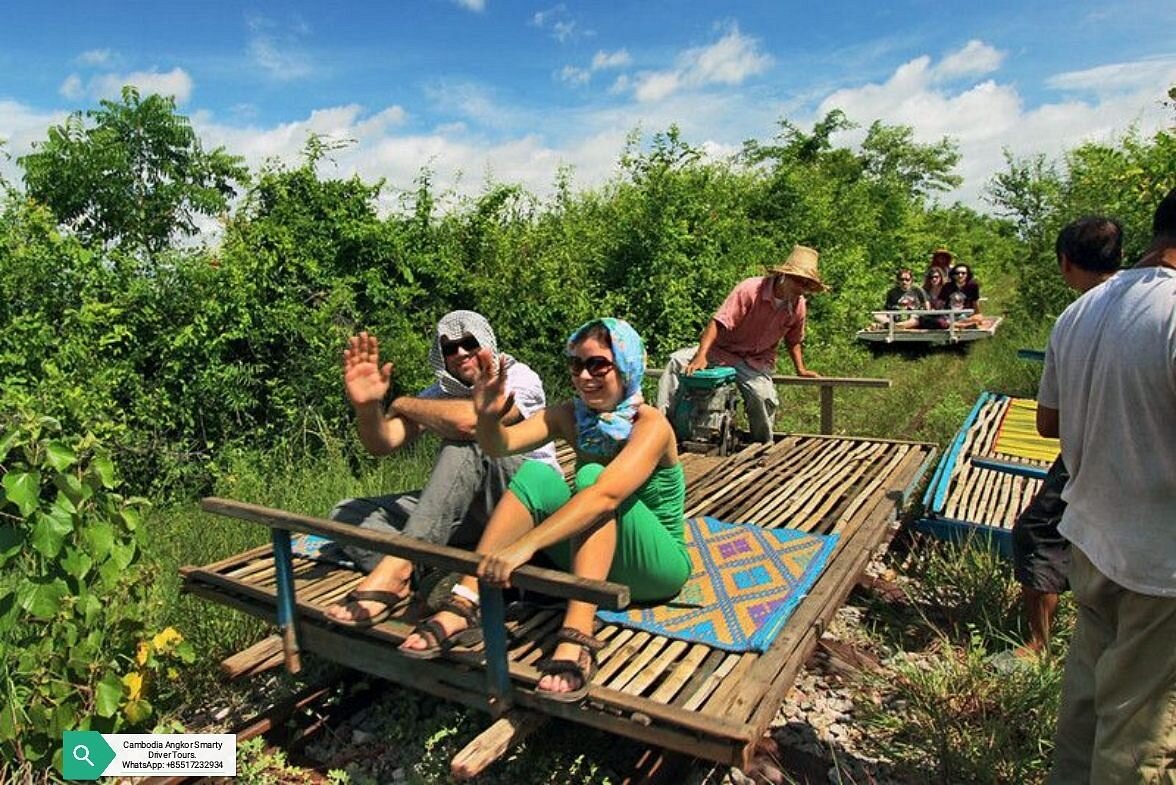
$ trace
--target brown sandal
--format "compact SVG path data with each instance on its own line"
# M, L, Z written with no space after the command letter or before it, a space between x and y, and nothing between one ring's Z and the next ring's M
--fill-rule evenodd
M407 649L402 646L397 649L403 656L415 659L426 660L436 659L456 646L469 647L481 642L483 636L476 603L454 594L450 594L439 606L439 611L447 611L465 619L469 625L465 629L448 634L435 615L415 626L410 634L416 634L430 643L424 649Z
M363 602L377 602L382 603L383 607L374 613L366 616L348 619L339 618L328 614L324 614L328 622L336 625L353 628L367 628L377 625L391 616L394 612L407 604L411 598L411 593L401 596L387 590L363 590L357 589L352 591L332 606L341 606Z
M546 658L537 662L535 667L542 675L569 675L577 677L581 685L576 689L560 692L535 687L535 696L562 703L576 703L583 699L589 691L591 681L598 668L596 653L605 646L604 642L592 636L570 627L562 627L556 634L556 641L573 643L581 646L581 652L576 661Z

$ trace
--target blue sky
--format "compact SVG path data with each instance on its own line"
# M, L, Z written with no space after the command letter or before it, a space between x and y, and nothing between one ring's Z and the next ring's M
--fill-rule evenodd
M272 156L293 162L310 131L356 141L333 155L329 173L389 179L389 204L425 165L435 171L435 182L458 193L478 193L487 178L523 184L540 195L549 191L559 166L571 166L575 184L589 188L609 178L628 133L638 127L648 135L677 123L687 141L717 156L733 153L746 138L770 139L783 116L804 128L836 106L864 127L874 120L911 125L924 142L950 135L961 145L963 187L945 198L975 204L986 179L1002 166L1001 150L1052 155L1085 139L1110 140L1134 123L1147 133L1176 121L1161 99L1176 79L1176 3L1163 0L1120 2L824 2L537 2L494 0L426 0L374 3L105 2L11 3L0 26L0 137L17 157L71 110L92 108L127 82L174 95L208 146L223 145L255 165ZM0 161L0 173L13 180L15 165ZM844 135L846 145L860 140L861 130Z

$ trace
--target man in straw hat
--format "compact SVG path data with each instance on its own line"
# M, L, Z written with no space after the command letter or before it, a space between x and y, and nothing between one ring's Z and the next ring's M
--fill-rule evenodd
M374 455L387 455L410 443L427 430L437 435L441 441L429 479L421 491L370 498L347 499L339 503L330 514L331 519L386 532L394 531L432 543L474 548L490 515L515 472L526 458L541 460L559 470L551 442L525 454L491 459L475 441L476 418L472 397L477 352L484 346L499 360L514 407L507 417L516 422L547 407L542 383L535 371L506 354L499 355L495 336L487 320L475 311L459 310L444 315L437 325L428 357L436 382L416 395L395 397L385 409L384 400L391 383L392 363L381 364L377 338L365 332L351 338L343 356L344 385L349 400L356 411L358 435L365 448ZM388 617L395 607L409 598L414 564L404 559L348 546L341 551L369 575L355 589L325 612L337 625L369 627Z
M778 345L784 341L798 376L815 377L819 375L805 366L802 353L806 316L805 294L828 290L818 275L818 251L797 244L785 261L770 268L768 275L745 279L733 289L703 331L698 344L672 353L659 383L657 406L669 415L678 387L678 373L689 375L710 365L728 366L735 369L737 384L743 397L753 440L770 443L775 414L779 401L772 375L776 366Z

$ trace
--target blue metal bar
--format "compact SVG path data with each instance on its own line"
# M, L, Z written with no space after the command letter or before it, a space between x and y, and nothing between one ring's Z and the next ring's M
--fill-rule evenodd
M1045 351L1026 349L1019 349L1017 352L1018 359L1040 362L1044 362L1045 356Z
M984 405L990 400L1000 397L985 391L981 394L953 440L948 452L940 466L938 485L935 489L931 505L926 508L933 512L942 510L946 497L951 478L951 471L957 461L968 431L977 418Z
M1044 480L1048 472L1048 467L1034 466L988 457L972 457L970 463L976 467L1032 479Z
M496 718L502 715L512 707L512 695L509 674L504 599L501 589L479 580L479 602L487 670L489 709L492 716Z
M299 649L296 630L295 592L292 565L292 558L290 534L288 530L274 528L272 532L272 537L277 587L277 619L282 638L286 667L292 673L297 673L301 670Z

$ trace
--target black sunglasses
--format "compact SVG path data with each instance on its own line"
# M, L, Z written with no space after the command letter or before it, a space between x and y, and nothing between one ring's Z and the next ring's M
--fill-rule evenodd
M476 352L480 348L480 344L478 340L475 336L467 334L455 341L450 342L445 339L440 339L440 346L442 354L447 357L455 355L459 348L463 349L468 353Z
M952 276L967 276L968 272L965 270L957 270L952 272Z
M573 376L578 376L586 369L590 376L598 378L605 376L614 368L614 363L606 357L600 356L591 356L585 359L573 356L569 358L569 368Z

